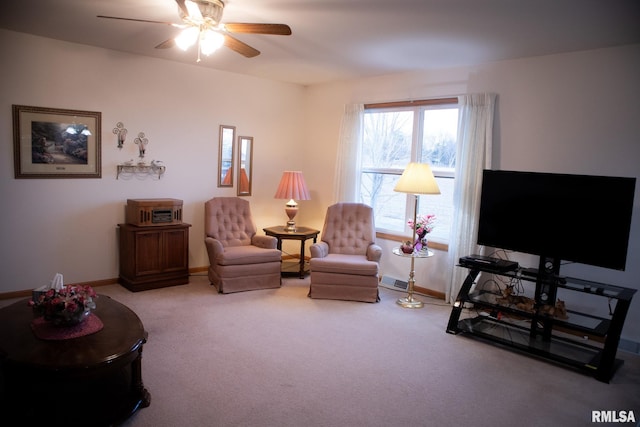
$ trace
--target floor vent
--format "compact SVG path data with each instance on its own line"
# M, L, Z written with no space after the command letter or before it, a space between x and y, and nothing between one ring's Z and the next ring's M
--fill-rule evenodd
M408 287L408 282L397 279L384 275L383 276L380 282L380 286L390 289L394 290L403 291L407 291Z

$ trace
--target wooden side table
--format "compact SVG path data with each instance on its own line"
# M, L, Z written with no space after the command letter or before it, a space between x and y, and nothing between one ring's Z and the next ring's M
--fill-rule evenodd
M300 240L300 251L299 272L282 271L282 275L299 274L300 279L303 279L305 275L305 242L309 239L313 239L313 243L316 243L318 234L321 231L306 227L297 227L295 232L286 231L284 226L275 226L262 229L266 235L276 237L277 241L277 249L281 251L282 249L282 240Z

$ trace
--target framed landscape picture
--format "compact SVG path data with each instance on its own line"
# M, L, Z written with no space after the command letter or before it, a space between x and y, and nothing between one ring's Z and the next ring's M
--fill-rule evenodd
M99 112L12 105L13 119L15 178L101 178L101 113Z

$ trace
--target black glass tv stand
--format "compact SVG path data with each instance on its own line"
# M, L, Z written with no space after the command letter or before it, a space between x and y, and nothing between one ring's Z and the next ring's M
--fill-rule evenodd
M522 267L511 271L498 271L488 266L468 267L468 274L459 292L450 316L446 332L453 334L463 334L580 370L593 376L600 381L608 383L622 362L616 356L621 333L632 298L637 290L574 278L551 275L540 275L528 270L524 275ZM560 289L565 297L572 292L589 294L596 298L602 297L604 304L609 304L609 316L580 312L572 309L571 301L566 301L566 310L555 309L556 295ZM506 283L516 283L522 288L529 288L532 298L510 297L494 287L473 286L481 272L494 274L504 279ZM545 301L552 301L553 309Z

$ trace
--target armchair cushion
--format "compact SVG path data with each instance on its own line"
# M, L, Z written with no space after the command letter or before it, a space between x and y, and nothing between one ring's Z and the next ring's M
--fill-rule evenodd
M216 260L219 265L241 265L265 263L276 261L276 262L280 262L281 258L281 253L276 249L267 249L252 245L245 245L243 246L231 246L226 248L223 252L219 254Z
M331 273L344 274L368 276L375 276L378 272L378 266L377 262L367 260L364 256L360 255L332 254L329 254L325 257L321 258L312 258L310 262L313 263L311 267L313 272L327 272Z

